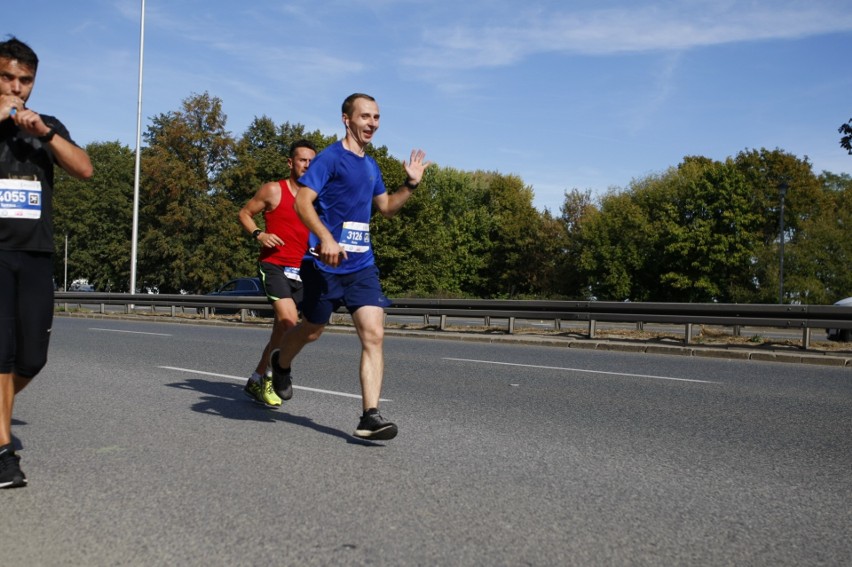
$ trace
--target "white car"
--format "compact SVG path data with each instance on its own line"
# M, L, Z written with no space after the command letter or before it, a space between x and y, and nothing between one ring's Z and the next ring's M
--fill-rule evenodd
M847 342L852 341L852 329L827 329L827 338L830 340L835 340ZM852 308L852 297L848 297L835 303L835 305L846 306Z

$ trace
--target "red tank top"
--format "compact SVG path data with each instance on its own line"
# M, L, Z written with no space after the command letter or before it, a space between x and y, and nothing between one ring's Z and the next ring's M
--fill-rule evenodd
M272 248L262 247L260 254L260 261L282 266L299 268L308 247L309 230L301 221L294 209L295 199L290 190L286 180L280 180L281 194L280 202L276 208L270 211L264 211L266 226L265 232L276 234L284 241L285 245Z

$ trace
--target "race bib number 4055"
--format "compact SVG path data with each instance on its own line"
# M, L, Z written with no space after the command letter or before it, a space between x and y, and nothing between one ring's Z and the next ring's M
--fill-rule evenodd
M348 221L343 223L339 244L342 248L348 252L368 252L370 245L370 237L369 224Z
M0 218L40 219L42 210L42 190L40 181L9 179L0 179Z

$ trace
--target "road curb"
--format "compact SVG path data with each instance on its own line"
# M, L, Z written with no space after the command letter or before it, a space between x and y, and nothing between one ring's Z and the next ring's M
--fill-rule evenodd
M757 350L736 348L669 344L651 344L644 342L627 342L622 340L588 339L522 334L500 335L469 332L385 328L385 336L413 337L441 340L454 340L476 342L516 344L646 354L674 356L690 356L708 358L801 364L847 368L852 369L852 352L830 353L790 352L788 346L781 350ZM143 321L151 322L241 327L271 327L270 323L193 319L115 314L55 312L55 316L62 317ZM324 332L345 333L355 333L354 328L347 325L329 325Z

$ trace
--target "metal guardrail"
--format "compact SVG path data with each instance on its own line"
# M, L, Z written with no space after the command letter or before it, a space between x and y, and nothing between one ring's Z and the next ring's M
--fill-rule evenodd
M693 339L693 325L713 325L734 327L736 334L742 326L802 329L802 348L809 349L811 330L816 329L852 329L852 309L844 306L760 304L657 303L529 300L476 300L399 298L385 312L390 315L422 316L428 326L431 317L439 317L441 330L446 329L450 318L483 318L488 325L492 318L507 320L507 333L514 333L516 320L552 320L557 330L562 321L585 322L588 326L588 337L595 338L597 322L659 323L684 325L684 340L688 345ZM55 303L68 309L70 305L97 305L103 314L107 305L123 305L127 314L142 307L170 309L172 317L190 310L206 319L216 310L237 311L244 322L251 312L272 314L271 308L265 297L237 297L202 295L158 294L124 294L81 292L56 292Z

